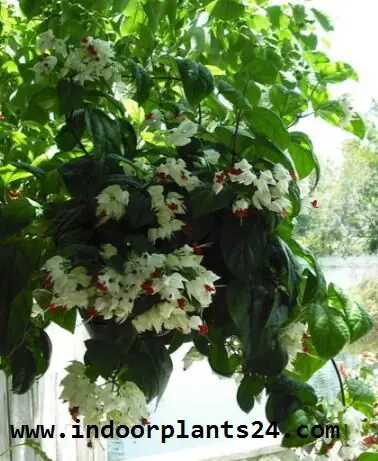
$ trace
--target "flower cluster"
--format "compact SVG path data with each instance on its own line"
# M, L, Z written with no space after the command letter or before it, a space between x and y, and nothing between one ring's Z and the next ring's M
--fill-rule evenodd
M305 334L306 336L307 327L305 324L298 322L291 322L288 326L282 329L280 333L280 341L283 346L287 349L289 356L289 362L286 368L288 371L292 371L294 368L294 363L298 353L303 352L303 338Z
M51 54L47 54L45 51L54 52L64 60L60 73L60 77L72 76L74 81L82 85L87 81L95 81L103 78L110 83L117 82L121 80L122 71L124 70L123 66L114 60L114 51L111 43L88 36L81 37L81 46L71 49L67 45L65 40L56 38L50 29L40 35L37 42L37 46L43 53L39 62L33 66L36 76L36 82L40 81L55 68L58 62L58 58Z
M137 331L155 330L159 334L163 329L168 330L178 329L187 334L193 329L199 329L202 325L201 317L193 314L201 314L203 309L210 306L215 290L214 282L220 277L201 266L202 256L198 255L192 247L187 245L169 254L144 254L140 256L133 254L124 264L124 272L120 273L106 265L92 278L83 266L71 269L70 261L59 256L55 256L47 261L44 268L48 273L44 286L52 291L54 307L63 306L67 309L78 307L85 309L92 315L100 315L106 319L114 318L121 323L132 316L132 321ZM134 316L133 309L139 298L158 295L152 307L141 315ZM104 260L115 255L116 249L109 244L103 248Z
M131 426L137 423L147 416L147 404L146 399L143 393L135 383L128 381L121 384L115 389L112 383L105 383L101 385L91 381L87 376L85 372L86 368L84 364L78 361L74 361L66 367L67 374L61 382L62 390L60 398L69 404L70 412L74 419L80 414L84 417L86 425L95 424L100 426L112 420L118 425L123 424Z
M179 231L184 226L184 222L176 218L177 215L185 214L185 207L183 204L183 196L174 192L169 192L165 198L164 193L164 187L161 185L158 185L149 187L148 191L151 197L151 203L153 211L156 212L157 221L159 226L158 228L150 228L148 235L149 238L154 244L157 239L171 239L173 232Z
M161 181L165 181L171 178L176 184L190 192L200 185L201 183L198 177L192 175L190 171L186 169L186 165L185 161L181 159L168 158L165 163L159 166L156 170L156 177Z
M237 183L246 186L254 186L254 191L251 196L247 196L247 193L240 199L235 202L233 209L235 215L242 217L248 216L248 209L251 204L258 209L262 211L263 207L273 212L282 213L291 204L290 200L286 197L289 191L289 186L292 179L288 170L280 164L275 165L272 173L271 169L258 172L254 172L250 163L245 158L239 162L234 164L228 171L221 171L214 173L213 190L217 194L222 190L226 182Z

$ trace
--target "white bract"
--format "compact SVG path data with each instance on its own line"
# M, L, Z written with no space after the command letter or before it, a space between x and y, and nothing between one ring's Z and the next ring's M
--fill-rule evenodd
M292 322L286 327L281 330L279 336L281 344L287 349L289 356L289 362L287 366L287 370L292 371L294 367L294 364L297 354L303 351L303 347L302 343L303 339L303 336L306 332L307 326L299 322Z
M96 215L101 218L101 224L112 218L118 220L124 215L126 207L129 201L129 192L122 190L119 185L111 185L106 188L96 197L98 205L96 211Z
M145 396L136 384L130 381L122 383L116 390L111 383L102 385L91 382L85 373L85 365L78 361L74 361L66 368L67 374L61 382L62 390L60 397L63 400L68 402L70 409L77 408L77 412L84 417L85 425L95 424L101 427L113 420L116 425L124 424L130 426L140 423L141 419L147 415L147 404Z
M177 128L173 128L169 134L167 140L168 144L171 144L177 146L185 146L191 142L190 138L196 134L198 130L198 125L190 120L183 120Z
M34 70L36 78L36 82L41 82L44 78L45 76L50 74L56 65L57 63L57 58L54 56L46 56L42 58L41 59L41 60L33 66L32 70Z

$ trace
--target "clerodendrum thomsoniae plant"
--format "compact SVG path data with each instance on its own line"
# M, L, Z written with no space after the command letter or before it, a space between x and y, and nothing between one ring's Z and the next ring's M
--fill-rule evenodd
M87 423L103 424L110 419L129 425L147 416L146 403L162 395L172 370L171 353L190 341L218 375L240 377L237 399L241 408L248 413L264 388L268 394L267 415L284 433L301 424L323 424L325 415L314 391L306 382L318 368L372 328L372 322L362 307L350 301L331 284L328 288L314 256L292 239L293 226L301 208L318 206L315 198L304 194L306 180L311 191L319 179L319 166L309 137L295 128L300 119L312 114L363 137L365 123L343 101L332 100L327 85L357 77L350 65L332 61L317 48L319 29L332 30L331 23L321 12L298 5L270 6L269 1L131 1L115 0L48 1L23 0L19 3L28 22L14 6L0 7L4 22L1 38L1 200L1 286L0 315L2 368L12 376L13 392L22 393L48 368L51 345L45 329L52 321L73 332L77 312L81 315L93 335L86 343L85 363L73 362L63 383L62 399L67 400L73 415L81 414ZM284 438L285 446L299 446L315 439Z

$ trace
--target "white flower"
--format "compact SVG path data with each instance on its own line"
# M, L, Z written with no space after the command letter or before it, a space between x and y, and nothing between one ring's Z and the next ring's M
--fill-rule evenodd
M213 149L206 149L203 151L206 159L210 164L215 165L218 163L220 156L219 152Z
M269 189L265 190L267 191L263 191L257 190L254 194L252 198L252 202L255 207L260 210L264 207L269 208L271 205L271 194Z
M256 179L256 175L252 171L252 167L246 159L244 159L239 162L234 164L234 166L228 171L228 176L232 182L243 184L247 186L252 184Z
M273 169L273 175L275 180L280 181L285 181L290 182L292 178L291 177L290 173L283 165L279 164L275 164L274 168Z
M54 49L55 37L53 32L50 28L49 30L40 34L37 40L37 46L41 52Z
M65 57L67 56L67 46L65 42L65 40L56 38L54 41L53 46L54 50L58 53Z
M34 65L32 69L35 72L36 76L36 82L40 82L42 80L45 75L50 74L52 70L53 70L57 63L57 58L54 56L46 56L39 62Z
M85 424L95 424L101 426L108 423L113 420L116 425L123 424L131 426L139 422L141 418L147 415L147 404L146 399L143 393L135 383L129 381L121 384L118 388L114 388L112 384L99 385L90 381L85 372L86 369L84 364L75 360L66 368L67 374L61 382L62 390L60 398L68 402L70 408L77 407L80 415L84 417Z
M98 204L96 211L96 215L101 217L101 223L103 223L109 219L113 218L117 220L121 219L125 212L125 208L129 201L129 191L123 191L119 185L111 185L106 188L96 197Z
M164 124L164 120L163 113L158 109L153 109L150 113L146 114L145 119L145 124L149 127L155 129L160 130L163 128Z
M224 185L224 183L227 179L227 175L224 171L220 171L215 173L213 183L213 190L217 195L223 189Z
M248 216L249 206L250 205L248 201L244 199L240 199L235 201L232 208L233 212L234 215L240 217L246 217Z
M116 255L117 255L118 251L116 247L111 244L103 244L101 247L100 255L105 259L109 259Z
M352 407L348 407L343 416L343 423L347 426L348 430L348 440L353 443L359 440L361 436L362 425L364 420L366 417L360 412L356 410Z
M289 362L287 368L289 371L293 370L293 365L295 361L296 357L298 353L302 352L303 348L302 342L303 340L303 336L307 329L307 326L299 322L294 321L281 330L279 336L280 341L283 346L287 349L289 356Z
M172 129L168 136L167 140L168 144L172 144L178 146L185 146L191 142L190 138L196 134L198 130L198 125L190 120L183 120L177 128Z
M278 198L272 201L270 205L267 206L268 209L274 212L281 213L288 207L291 205L291 201L284 197L280 197L282 198Z
M259 178L256 178L253 182L253 183L259 192L264 193L265 193L269 190L268 186L271 185L275 185L276 183L275 179L274 179L271 171L269 170L265 170L260 172Z

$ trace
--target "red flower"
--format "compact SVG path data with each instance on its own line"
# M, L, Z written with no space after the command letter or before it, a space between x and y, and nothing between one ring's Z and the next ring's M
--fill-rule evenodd
M85 44L89 43L88 42L88 37L86 36L82 36L80 39L81 42Z
M1 111L0 113L0 120L4 120L5 118L5 117Z
M95 284L96 288L103 292L107 292L108 290L105 284L103 283L102 283L99 282Z
M87 48L86 48L89 55L94 57L98 55L97 51L93 45L88 45Z
M168 206L169 209L172 210L176 210L178 209L178 205L175 203L170 203Z
M247 208L243 209L238 209L233 212L234 215L238 217L243 218L248 217L249 213L249 209Z
M243 173L243 170L239 168L231 167L230 166L229 172L230 174L235 175L239 175Z
M340 364L339 368L340 374L341 374L343 378L347 378L348 376L348 371L346 367L345 368L344 364Z
M203 324L198 327L198 331L201 336L205 336L208 332L209 329L207 324Z
M145 417L142 417L140 420L141 424L144 425L148 425L152 423Z
M87 448L92 448L93 446L93 444L91 440L88 440L87 443Z
M154 294L154 291L152 287L152 282L150 281L145 281L141 286L141 287L145 292L146 295L150 296Z
M212 286L208 284L205 284L204 287L205 291L210 292L215 292L215 288Z
M310 335L307 333L303 333L302 340L307 340L311 339L311 335Z
M182 309L184 310L186 306L186 302L184 298L181 298L177 300L178 306Z
M151 112L147 114L146 113L145 117L148 121L149 120L153 119L154 116L152 112Z
M192 244L193 252L194 253L197 255L202 255L202 250L200 246L197 242L193 242Z
M154 278L161 278L163 274L163 273L161 269L157 269L150 275Z
M163 172L158 172L157 174L156 172L156 176L159 180L163 181L168 179L168 174L167 174Z
M95 308L93 307L91 307L87 309L87 312L90 317L94 317L93 318L98 316L98 314Z
M71 407L70 409L69 407L69 412L71 416L74 421L78 418L79 414L79 407Z
M362 443L365 445L372 445L377 443L378 441L374 436L370 435L371 436L367 436L362 439Z
M58 309L57 310L57 306L52 303L49 303L47 307L48 307L49 312L50 312L55 315L56 314Z
M227 176L227 175L224 171L215 174L215 182L218 184L220 184L224 182Z
M297 180L298 178L295 172L293 170L292 172L291 170L290 175L293 180Z
M303 345L302 349L303 353L308 354L309 352L309 348L307 344L303 344Z
M51 276L46 277L42 282L42 285L47 289L51 289L53 286L53 280Z
M311 206L314 208L319 208L319 205L317 200L313 200L311 203Z
M183 172L181 174L181 179L186 180L188 180L188 176Z
M326 444L326 448L327 452L331 450L334 446L335 444L335 442L333 442L329 443L327 446Z
M183 233L188 234L192 232L193 228L190 224L187 224L183 225L181 229Z

